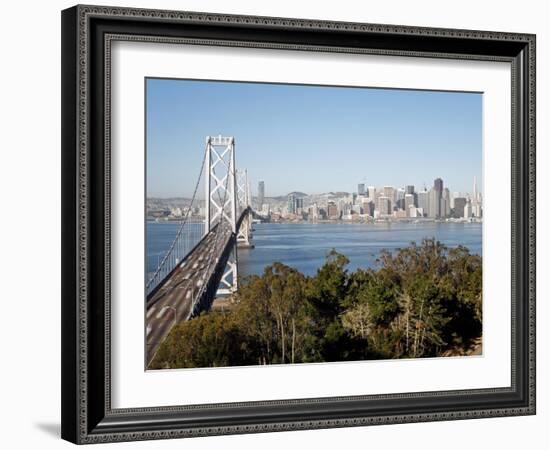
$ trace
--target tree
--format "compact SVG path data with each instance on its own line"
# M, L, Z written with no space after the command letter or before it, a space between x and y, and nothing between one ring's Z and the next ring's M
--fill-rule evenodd
M347 271L348 259L334 250L328 253L325 263L313 277L307 277L296 270L281 263L275 263L265 268L263 274L242 280L239 290L234 296L232 309L225 313L209 312L175 326L159 349L152 363L151 368L198 367L261 364L274 364L390 358L442 356L449 354L466 354L472 342L477 342L482 330L482 257L471 255L465 247L449 249L431 238L391 253L382 251L375 269Z

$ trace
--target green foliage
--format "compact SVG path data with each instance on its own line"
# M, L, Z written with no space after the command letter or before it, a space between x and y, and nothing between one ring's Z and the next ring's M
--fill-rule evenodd
M263 274L245 279L234 298L234 307L227 313L210 312L175 326L157 353L151 368L206 367L240 365L359 360L367 359L442 356L457 348L465 351L481 333L482 309L482 265L480 256L470 254L466 247L448 249L436 240L425 240L419 245L413 244L394 253L382 252L377 269L360 270L350 273L347 269L348 259L332 249L325 263L312 278L278 262L266 267Z

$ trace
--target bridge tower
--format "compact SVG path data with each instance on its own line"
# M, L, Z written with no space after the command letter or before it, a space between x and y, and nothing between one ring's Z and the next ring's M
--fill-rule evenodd
M217 225L221 227L230 227L233 234L237 235L237 190L235 162L235 142L234 137L226 137L221 136L210 136L206 137L205 174L205 234L209 233L211 229ZM236 248L233 248L230 255L217 292L219 294L230 294L237 290L237 257Z
M242 170L237 170L237 201L239 214L246 209L251 207L250 185L249 183L247 169ZM253 248L251 242L252 236L251 232L252 226L252 221L251 214L247 214L237 233L237 244L239 248Z

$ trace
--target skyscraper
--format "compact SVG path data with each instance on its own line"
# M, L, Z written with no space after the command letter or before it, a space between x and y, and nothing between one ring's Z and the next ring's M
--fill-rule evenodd
M462 197L456 197L454 200L454 212L453 217L457 218L461 218L464 217L464 213L466 204L467 202L466 198Z
M378 203L379 207L378 208L380 215L389 215L391 214L392 204L390 198L389 198L385 196L381 196L380 198L379 196Z
M264 202L265 192L265 186L264 181L259 181L258 186L258 197L259 209L261 209Z
M287 209L288 213L293 214L297 213L296 212L296 198L294 194L290 194L287 199Z
M472 206L471 201L468 200L464 208L464 218L468 219L472 217Z
M383 195L389 199L390 201L390 210L391 208L395 202L395 188L392 186L384 186L383 189Z
M364 183L360 183L359 185L358 183L358 194L361 195L365 195L365 185Z
M398 188L395 192L395 202L398 208L405 210L405 198L406 190L402 188Z
M410 208L411 206L414 207L414 195L411 193L406 193L404 199L404 209L409 217L410 214Z
M446 202L443 197L444 184L442 178L436 178L434 181L434 187L430 190L429 199L429 217L435 218L439 218L445 215L446 206Z
M440 205L440 194L435 188L431 188L428 194L428 217L435 218L439 217Z
M428 193L425 189L424 191L420 191L417 195L417 204L418 208L422 208L423 214L428 214L429 210L429 200Z
M376 188L373 186L368 186L367 193L368 197L372 199L373 200L375 200L376 196Z
M416 192L415 193L414 185L407 185L406 187L405 185L405 190L406 194L410 194L413 195L413 200L414 206L418 207L418 196Z
M476 177L474 177L473 192L473 197L471 202L472 206L472 216L477 217L479 217L478 218L482 216L481 193L478 192L477 187L477 182Z
M450 216L450 198L451 198L449 189L448 188L444 188L443 190L442 199L441 213L442 217L446 217Z

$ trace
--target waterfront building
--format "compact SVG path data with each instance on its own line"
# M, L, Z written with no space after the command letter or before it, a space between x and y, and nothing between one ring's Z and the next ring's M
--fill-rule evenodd
M428 216L432 218L439 218L444 217L446 208L446 203L443 197L443 189L444 191L443 180L440 178L436 178L434 181L434 186L429 192L429 211Z
M481 204L476 202L472 204L472 216L477 218L481 218L482 216L482 208Z
M417 193L417 207L422 210L422 211L427 213L429 209L429 199L428 192L425 190Z
M456 191L451 194L451 209L455 208L455 206L454 202L456 198L461 198L463 197L460 192Z
M467 219L471 218L472 216L472 205L470 200L469 199L464 208L464 218Z
M482 215L481 193L477 191L477 181L475 176L474 179L473 189L472 206L472 215L475 217L480 218Z
M365 200L364 200L362 204L364 213L372 217L374 214L375 206L373 201L369 199Z
M171 207L170 215L174 217L180 217L183 215L182 210L180 207L173 207L172 209Z
M440 198L439 193L435 188L431 188L428 194L428 217L435 218L439 217L440 205Z
M296 197L294 194L290 194L287 199L287 212L290 214L296 214Z
M319 219L319 209L317 203L312 203L314 204L310 206L308 210L309 216L314 221Z
M450 192L448 188L444 188L443 191L442 197L444 201L444 204L442 204L441 213L443 217L449 217L450 215Z
M393 212L394 217L398 219L402 219L408 217L407 212L404 210L400 209Z
M301 214L303 211L304 203L303 198L295 198L295 208L296 214Z
M465 207L467 203L467 199L464 197L456 197L454 200L453 217L458 218L466 217L465 216Z
M340 215L338 207L334 202L329 202L328 206L327 207L327 215L329 219L338 219Z

